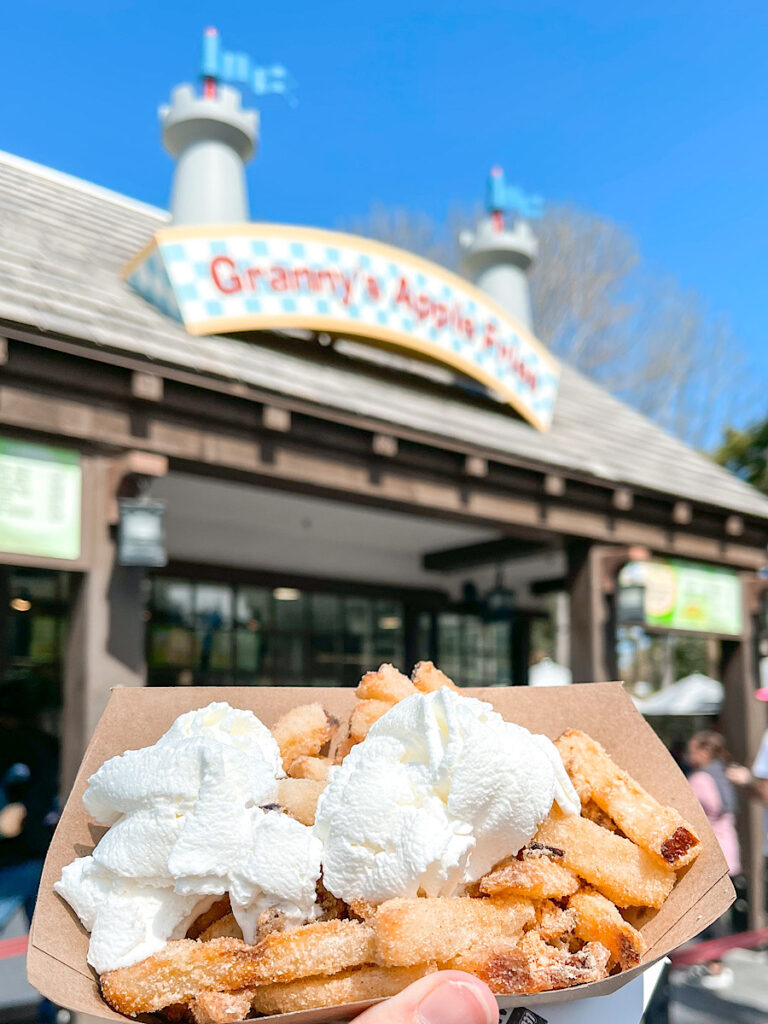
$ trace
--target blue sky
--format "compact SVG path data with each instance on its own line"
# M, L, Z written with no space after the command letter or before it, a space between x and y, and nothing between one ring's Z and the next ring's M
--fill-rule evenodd
M156 109L176 83L195 76L203 26L217 24L226 47L246 50L261 61L285 63L299 83L300 106L291 110L275 97L262 100L262 150L249 173L253 218L331 225L366 211L374 201L421 210L441 219L455 203L468 205L481 196L488 167L501 162L510 179L555 201L570 201L621 222L635 237L649 262L702 293L714 311L728 318L763 376L768 377L768 319L764 284L768 260L768 4L677 0L673 3L559 2L391 0L384 4L298 0L281 4L163 0L31 0L3 8L4 101L0 103L0 147L159 205L167 203L172 164L159 145Z

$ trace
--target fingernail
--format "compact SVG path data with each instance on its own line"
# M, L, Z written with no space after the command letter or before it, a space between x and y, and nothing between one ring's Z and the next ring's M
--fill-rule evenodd
M420 1024L493 1024L488 1006L479 991L470 983L446 981L431 990L417 1008L417 1018Z

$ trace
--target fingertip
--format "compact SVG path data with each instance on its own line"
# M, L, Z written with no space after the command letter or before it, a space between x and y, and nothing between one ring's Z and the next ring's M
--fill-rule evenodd
M417 1024L497 1024L499 1015L498 1005L493 994L485 982L473 975L458 971L442 971L433 977L433 986L417 1006Z
M431 973L414 982L396 995L377 1004L355 1019L355 1024L498 1024L499 1012L496 999L486 984L475 976L459 971L450 970Z

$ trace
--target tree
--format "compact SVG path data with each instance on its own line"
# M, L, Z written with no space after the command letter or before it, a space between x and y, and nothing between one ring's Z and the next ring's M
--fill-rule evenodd
M768 494L768 417L755 423L742 431L731 427L726 428L724 440L715 453L715 460L746 481Z
M673 433L697 447L712 446L722 423L733 417L744 402L743 351L724 321L711 316L699 294L646 267L632 238L615 222L566 206L552 206L536 226L540 241L540 256L531 273L531 287L537 333L556 354Z
M697 447L712 447L724 423L733 421L755 407L756 389L746 384L743 351L725 322L712 316L699 295L647 267L632 237L615 222L569 205L551 205L535 226L540 252L530 276L536 335L561 359L587 375L673 433ZM426 215L377 205L367 215L348 222L347 229L417 253L454 270L461 269L457 239L460 229L476 223L480 210L455 209L444 225Z

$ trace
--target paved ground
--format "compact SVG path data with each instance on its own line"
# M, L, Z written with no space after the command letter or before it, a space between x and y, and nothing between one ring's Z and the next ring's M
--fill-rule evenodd
M38 997L36 992L26 981L24 962L24 952L19 948L21 943L12 941L26 935L26 921L23 914L19 911L0 935L0 1022L29 1020L29 1006L37 1001Z
M672 997L672 1010L670 1014L670 1024L707 1024L711 1021L726 1022L730 1024L768 1024L768 951L761 952L735 948L724 955L723 962L733 971L733 983L726 988L712 991L703 987L686 971L673 972L670 979L670 989Z

